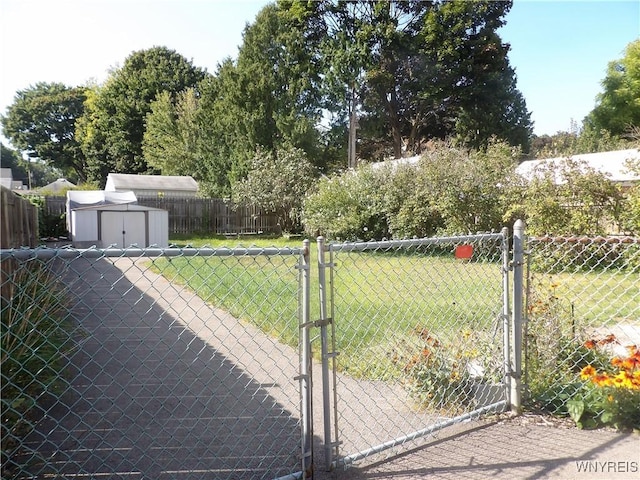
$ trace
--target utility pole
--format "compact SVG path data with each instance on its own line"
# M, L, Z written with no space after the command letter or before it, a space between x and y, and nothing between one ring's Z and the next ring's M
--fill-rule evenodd
M356 99L355 86L352 86L351 91L349 119L348 152L348 168L354 168L357 166L356 149L358 122L356 110Z

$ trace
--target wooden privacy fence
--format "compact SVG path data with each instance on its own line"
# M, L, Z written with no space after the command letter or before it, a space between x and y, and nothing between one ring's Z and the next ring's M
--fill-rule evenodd
M260 208L254 206L240 207L235 208L233 204L216 198L180 197L166 197L137 195L138 204L168 211L169 229L169 234L189 234L200 233L233 234L266 232L273 233L278 231L277 219L275 215L263 212ZM46 213L58 215L65 212L66 206L66 197L46 196Z
M19 196L6 187L2 186L1 191L1 204L2 213L0 241L0 248L6 249L6 248L35 247L38 243L38 218L37 207L26 199Z

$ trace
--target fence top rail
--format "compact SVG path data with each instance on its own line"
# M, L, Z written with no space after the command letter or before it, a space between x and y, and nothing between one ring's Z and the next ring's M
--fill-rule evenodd
M493 241L503 240L507 237L505 233L488 233L452 236L423 238L419 239L389 240L362 242L355 242L333 243L328 244L328 248L333 251L360 251L415 247L429 245L435 245L452 244L470 242Z
M628 236L538 236L531 236L527 238L529 242L538 243L572 243L591 244L595 243L604 244L640 244L640 237Z
M224 247L216 248L156 248L152 247L143 249L130 247L125 249L117 248L111 248L101 249L97 248L81 249L70 248L0 249L0 256L2 260L10 258L25 260L36 258L46 260L56 257L66 259L82 257L84 258L123 257L137 258L138 257L218 257L241 256L257 257L262 256L297 256L305 253L305 248L279 247L240 247L228 248Z

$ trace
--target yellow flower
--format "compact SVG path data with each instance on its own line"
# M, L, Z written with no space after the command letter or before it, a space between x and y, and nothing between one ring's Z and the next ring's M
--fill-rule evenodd
M594 367L590 365L587 365L581 370L580 375L581 379L586 380L593 377L597 373Z

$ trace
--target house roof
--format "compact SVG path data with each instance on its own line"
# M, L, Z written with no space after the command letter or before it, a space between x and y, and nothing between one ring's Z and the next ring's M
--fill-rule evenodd
M107 185L119 190L137 190L180 191L198 191L198 183L190 176L172 176L150 175L120 174L110 173L107 178Z
M545 159L524 161L517 166L516 172L526 178L530 178L534 175L536 168L546 164L558 166L569 158L577 162L584 162L585 165L594 169L604 174L612 181L626 184L630 184L636 182L640 182L640 174L632 172L628 167L627 161L630 160L640 161L640 151L636 149L623 150L575 155L564 157L560 157Z
M63 178L60 178L53 182L48 184L41 188L41 190L48 190L56 192L66 189L72 188L76 188L76 185Z

